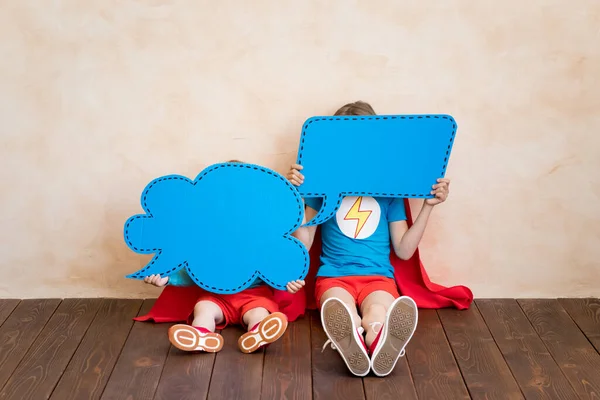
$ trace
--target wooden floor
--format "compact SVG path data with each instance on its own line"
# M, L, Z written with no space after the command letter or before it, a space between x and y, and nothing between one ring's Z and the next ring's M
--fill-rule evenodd
M421 310L417 332L391 375L385 378L370 376L360 379L349 374L337 352L328 348L320 352L326 339L317 314L311 314L290 325L284 337L266 349L250 355L242 354L237 348L237 339L242 332L238 327L223 329L226 346L219 354L186 354L170 346L167 337L168 324L134 323L131 318L149 310L154 300L76 299L38 299L34 300L0 300L0 399L233 399L454 399L600 399L600 299L522 300L478 300L469 311L443 310Z

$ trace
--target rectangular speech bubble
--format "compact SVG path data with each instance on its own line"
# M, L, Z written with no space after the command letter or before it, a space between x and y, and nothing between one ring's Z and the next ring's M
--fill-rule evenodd
M303 197L323 197L323 205L315 218L305 225L321 224L334 215L344 196L359 196L417 198L431 198L431 187L438 178L444 177L452 149L457 127L453 116L440 114L419 115L395 115L312 117L304 123L300 141L297 163L303 166L304 183L297 189Z

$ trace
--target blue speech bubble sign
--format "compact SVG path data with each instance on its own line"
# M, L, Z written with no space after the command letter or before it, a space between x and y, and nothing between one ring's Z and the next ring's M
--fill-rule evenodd
M298 189L303 197L323 197L323 204L317 215L304 226L321 224L333 216L339 207L344 196L362 196L416 198L431 198L431 187L438 178L444 177L457 129L455 119L448 115L379 115L367 116L312 117L304 123L299 148L297 163L303 166L304 183Z
M124 227L124 238L129 248L140 254L156 254L143 269L126 276L133 279L142 279L150 274L170 275L184 268L195 283L210 292L225 294L238 293L251 285L257 277L275 289L284 290L289 280L304 279L308 271L308 253L302 242L289 235L301 225L304 211L302 200L296 188L278 173L258 165L238 163L219 163L206 168L193 181L181 175L171 175L158 178L148 184L142 194L141 201L145 214L135 215L128 219Z

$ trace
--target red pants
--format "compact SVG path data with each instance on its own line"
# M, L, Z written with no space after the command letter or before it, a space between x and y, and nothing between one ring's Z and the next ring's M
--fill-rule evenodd
M384 291L389 293L395 298L399 298L399 293L395 279L379 276L347 276L345 277L318 277L315 284L315 299L318 307L321 308L321 298L326 291L332 288L337 287L344 289L350 293L354 298L356 303L359 307L368 295L376 291Z
M260 307L267 309L270 313L279 312L279 307L273 298L274 294L273 289L265 285L254 288L247 289L239 293L227 295L208 293L198 298L198 302L203 301L210 301L218 305L222 311L224 316L224 322L216 326L217 329L223 329L229 324L245 325L243 322L243 317L249 310Z

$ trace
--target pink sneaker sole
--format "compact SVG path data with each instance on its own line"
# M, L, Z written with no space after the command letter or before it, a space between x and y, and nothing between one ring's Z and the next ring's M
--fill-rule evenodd
M171 344L177 348L184 351L194 351L217 352L223 348L224 341L221 335L217 333L203 333L191 326L183 324L177 324L170 327L168 333Z
M245 333L238 339L238 348L244 353L251 353L263 346L274 342L280 338L286 331L288 323L286 316L279 312L271 314L261 321L256 330Z

